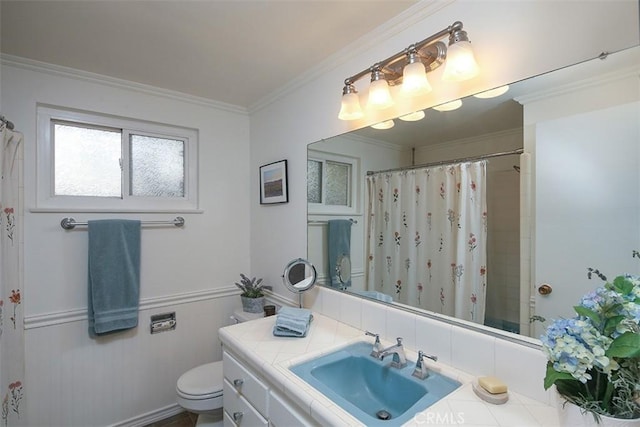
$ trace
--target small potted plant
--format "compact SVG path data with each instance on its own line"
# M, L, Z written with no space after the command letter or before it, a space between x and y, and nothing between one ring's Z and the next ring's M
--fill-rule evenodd
M242 291L241 296L243 311L251 313L262 313L264 309L264 295L262 289L262 278L256 280L256 278L249 279L248 277L241 273L241 279L240 283L236 282L235 285Z
M576 405L584 415L592 414L594 422L606 425L640 425L640 331L640 277L626 275L617 277L613 281L584 296L578 305L574 307L577 314L574 318L556 320L541 338L548 361L544 385L546 389L554 385L567 406ZM578 422L582 425L592 425L588 417ZM571 413L563 410L563 415Z

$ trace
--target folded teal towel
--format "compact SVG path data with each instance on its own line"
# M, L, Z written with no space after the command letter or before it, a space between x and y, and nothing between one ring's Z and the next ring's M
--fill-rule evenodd
M88 304L89 332L91 336L136 327L138 323L139 293L140 283L140 221L126 220L100 220L88 222L89 238L88 263Z
M306 309L287 307L282 307L279 311L276 319L273 331L274 336L295 337L305 337L308 331L311 322L313 318L311 311Z

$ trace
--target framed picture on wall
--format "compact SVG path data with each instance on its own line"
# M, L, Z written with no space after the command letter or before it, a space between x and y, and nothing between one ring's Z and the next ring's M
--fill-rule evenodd
M260 204L267 204L288 203L287 163L287 159L264 165L260 167Z

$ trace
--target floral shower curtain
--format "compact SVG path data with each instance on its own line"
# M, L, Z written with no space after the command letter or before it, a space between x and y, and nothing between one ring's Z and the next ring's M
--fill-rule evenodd
M7 129L3 124L0 128L0 139L2 146L0 157L1 172L0 193L0 396L2 400L1 413L3 426L24 425L25 421L22 412L24 392L24 338L23 315L21 303L21 279L20 268L21 262L20 249L21 245L20 232L22 225L18 223L22 218L19 212L21 193L19 185L22 157L20 153L22 138L22 134Z
M392 295L394 301L483 324L485 311L487 222L486 201L486 161L480 161L393 172L382 172L367 177L368 193L368 246L367 289Z

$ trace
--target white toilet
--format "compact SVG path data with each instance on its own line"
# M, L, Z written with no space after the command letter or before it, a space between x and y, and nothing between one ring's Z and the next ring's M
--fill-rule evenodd
M177 403L183 408L190 412L199 414L197 424L198 427L211 427L215 425L219 425L222 418L223 396L222 386L223 384L223 376L222 361L218 361L198 366L182 374L178 380L176 385Z
M181 407L190 412L198 414L197 427L207 427L222 426L223 390L223 369L222 360L194 367L180 376L176 384L177 402ZM234 324L254 319L262 316L236 310L232 318Z

